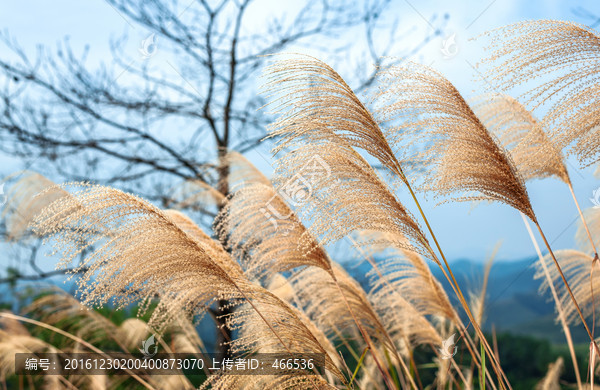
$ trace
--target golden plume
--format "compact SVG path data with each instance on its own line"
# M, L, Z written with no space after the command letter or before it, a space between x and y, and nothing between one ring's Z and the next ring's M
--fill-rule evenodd
M553 144L550 138L544 131L541 125L531 112L515 99L507 95L501 94L487 94L476 99L473 109L486 127L499 138L502 144L510 153L517 168L525 180L537 179L553 176L570 185L570 180L563 156L560 149Z
M252 182L251 180L236 185L237 189L217 219L216 229L224 240L234 247L234 253L248 260L241 262L247 264L246 273L253 277L259 277L304 266L316 266L316 268L303 269L300 273L315 273L323 277L315 280L317 288L334 288L329 295L333 298L338 297L340 314L346 315L346 318L355 322L366 342L370 345L369 332L365 331L361 318L364 308L355 305L357 291L362 291L358 285L348 289L348 284L341 274L342 280L338 280L335 269L324 250L300 221L284 200L281 191L277 193L272 186L264 179ZM329 171L327 167L320 164L317 168ZM379 326L379 336L386 331ZM368 305L368 300L364 297L363 302ZM244 162L247 166L251 167L250 163ZM391 342L387 344L393 346Z
M245 183L261 183L267 185L271 184L270 180L261 172L245 157L241 154L235 151L228 151L225 157L225 161L229 168L229 174L227 179L230 187L234 190L238 185L242 185Z
M347 145L343 139L335 138L330 143L298 145L297 149L279 158L276 169L277 187L280 193L286 193L300 185L301 191L303 183L310 179L309 189L304 190L307 198L293 199L297 206L295 211L302 216L309 231L323 245L338 241L355 231L370 230L385 231L393 237L392 244L416 251L433 260L438 261L425 236L412 216L368 163ZM290 193L290 197L297 196L298 192Z
M410 250L416 251L440 264L430 245L417 224L387 185L382 181L369 164L354 148L361 148L377 159L393 174L391 179L401 179L409 190L432 235L432 230L406 177L388 141L394 139L394 134L384 134L373 117L340 76L327 65L311 57L294 56L288 60L279 61L267 69L267 81L265 90L270 100L269 106L280 118L270 127L272 137L280 137L274 150L275 154L284 150L288 153L278 159L274 181L279 191L287 194L295 204L295 210L315 238L324 245L337 241L354 231L369 230L385 231L395 236L393 246L408 245ZM451 281L467 312L470 311L454 279ZM445 259L434 236L435 242L446 264ZM502 371L494 364L495 372ZM492 349L486 345L490 354Z
M550 131L553 142L561 148L568 148L568 152L576 155L582 165L590 165L600 160L600 127L598 121L600 106L596 97L600 91L600 84L597 77L600 64L600 35L592 28L571 22L550 20L522 22L506 26L486 33L491 38L489 47L493 53L483 62L492 67L491 71L492 77L486 76L494 86L506 90L524 85L535 76L544 75L537 83L533 84L523 96L526 101L532 103L534 109L547 103L549 108L543 120L545 128Z
M386 167L406 182L400 165L377 123L369 111L339 74L324 62L306 55L293 55L288 58L277 61L265 69L266 79L263 90L270 102L269 106L280 118L270 126L272 137L278 137L277 145L274 151L278 152L290 146L296 147L299 142L298 138L308 139L312 142L330 139L334 135L345 140L349 146L361 148L376 158Z
M594 246L591 245L590 236L594 238L596 244L600 245L600 208L592 207L583 211L587 225L587 230L585 225L580 221L578 221L578 225L575 237L578 247L588 253L594 253ZM588 235L588 228L590 234Z
M352 327L354 315L363 328L372 337L384 345L391 351L395 350L390 337L359 283L355 280L337 263L333 263L334 281L328 273L316 268L305 269L295 274L290 281L301 307L313 321L331 337L335 337L337 332L354 334L357 341L360 336L355 334L356 329ZM342 290L345 297L340 296L337 283ZM347 308L346 300L351 309L351 313ZM319 290L319 294L314 293Z
M429 169L429 173L422 176L422 182L418 188L423 191L432 192L438 197L448 197L458 201L479 200L498 201L509 205L529 216L532 220L536 220L525 185L510 156L484 126L454 86L438 72L428 67L413 62L380 70L377 90L373 95L376 117L390 125L384 130L395 149L403 148L415 154L414 158Z
M572 287L572 291L585 317L592 315L594 308L594 295L592 291L596 292L600 291L600 280L597 278L593 278L590 285L591 268L594 264L593 257L585 253L575 250L560 250L555 253L560 263L565 276ZM565 317L568 323L577 323L580 318L576 308L573 304L570 297L563 284L558 283L557 291L563 308ZM552 267L549 271L551 278L551 282L557 285L557 281L562 279L556 268ZM542 265L538 261L536 264L536 270L535 278L538 279L544 278ZM545 292L549 287L547 279L544 279L540 288L540 292Z
M82 305L75 297L56 287L42 291L41 295L35 299L24 309L27 314L47 324L51 325L60 326L62 330L75 334L93 344L108 339L114 339L118 342L120 333L117 326L111 321L96 311ZM68 342L72 340L64 339Z
M6 220L7 232L9 240L18 240L24 238L26 232L33 218L46 206L56 200L69 195L66 191L47 178L37 173L25 171L22 175L9 189L6 195L7 203L2 213L1 217Z
M219 207L225 200L225 196L220 192L205 182L197 179L184 181L172 189L174 199L178 199L170 207L179 209L186 208L190 208L194 210L204 211L209 207Z
M310 236L298 218L271 185L260 183L249 183L242 187L238 187L218 216L215 222L215 230L228 244L231 248L233 255L241 261L247 274L253 277L260 277L268 274L285 271L302 266L314 266L328 270L330 269L329 259L323 250ZM304 248L298 244L304 242Z
M368 272L371 289L369 293L370 299L381 301L385 300L387 295L391 299L398 294L411 303L420 314L424 316L434 315L446 318L452 321L457 320L457 315L443 287L433 275L430 269L422 257L417 253L401 248L397 248L390 245L391 236L384 232L370 231L362 231L357 237L358 244L371 249L368 255L372 258L376 253L385 258L372 265L373 269Z
M260 333L253 333L251 338L235 341L236 350L263 345L279 346L279 351L289 352L296 347L315 353L325 353L318 341L289 307L282 301L261 287L253 284L236 267L229 267L218 257L225 253L215 254L215 241L207 241L206 237L197 238L198 232L181 223L181 214L166 213L138 197L113 189L99 186L79 185L72 189L71 195L49 205L35 219L34 228L39 234L55 236L57 251L62 253L63 263L70 263L72 257L94 244L94 248L81 265L89 267L79 282L84 304L103 304L111 298L120 305L139 300L148 303L155 295L161 298L151 317L150 325L160 330L183 308L192 313L198 313L215 300L228 299L232 305L247 304L250 309L240 309L227 319L228 326L235 328L256 315L264 322L266 330ZM109 239L90 237L88 226L102 221L113 233ZM343 377L330 358L326 360L326 367L343 381ZM83 207L72 208L73 202Z
M328 341L324 347L319 340L324 340L320 331L314 335L310 330L301 313L278 298L274 295L264 293L262 297L249 304L242 305L226 318L227 327L235 331L240 330L239 336L230 342L232 351L236 353L278 352L297 353L316 353L324 356L325 369L332 373L343 384L346 380L336 364L337 359L336 355L330 356L331 346ZM279 335L279 337L273 337L273 333Z

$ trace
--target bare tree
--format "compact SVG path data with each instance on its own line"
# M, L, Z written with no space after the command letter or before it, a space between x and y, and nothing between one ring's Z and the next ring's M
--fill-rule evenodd
M269 116L257 109L264 103L257 93L257 76L268 59L265 55L304 46L325 50L352 65L356 90L364 89L373 81L375 65L381 65L385 55L410 56L442 32L447 18L431 18L428 29L416 38L410 29L399 29L396 21L383 18L388 4L387 0L368 0L357 5L325 0L308 2L292 17L281 16L268 19L268 23L260 28L249 15L258 13L258 4L250 0L193 1L183 5L174 0L106 0L133 27L146 29L148 34L139 51L125 49L130 41L126 35L113 41L111 62L100 66L90 66L87 61L89 47L82 53L75 53L67 39L55 52L42 48L33 59L7 34L2 35L4 44L10 49L10 56L0 56L0 80L4 79L4 87L0 92L0 151L23 159L26 166L32 166L57 180L92 180L136 193L164 207L174 203L173 187L184 181L201 180L215 187L226 196L229 192L227 178L229 170L222 157L229 149L243 153L255 149L264 135ZM33 275L14 274L0 282L38 279L54 274L43 271L35 264L35 251L29 260ZM362 47L361 60L355 60L348 53L348 46ZM216 319L228 312L224 301L211 312ZM203 210L196 216L206 222L212 221L213 213ZM347 36L360 37L362 44L348 41ZM221 334L220 342L232 336L225 331ZM412 40L402 40L409 34Z

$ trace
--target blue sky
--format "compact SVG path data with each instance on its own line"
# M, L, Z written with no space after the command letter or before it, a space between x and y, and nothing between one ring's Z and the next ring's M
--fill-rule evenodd
M402 28L426 31L429 27L426 19L434 13L450 15L445 36L434 40L412 59L436 68L449 78L467 98L483 91L483 85L474 81L476 74L471 66L485 55L477 41L468 40L490 29L527 19L564 19L589 24L593 22L572 11L580 6L600 16L600 4L596 1L461 1L415 1L395 0L390 3L389 16L399 16ZM0 28L7 31L30 53L34 53L37 43L53 47L67 35L76 52L89 43L91 63L110 62L109 39L126 32L130 35L131 50L135 52L137 43L149 35L141 27L130 24L114 9L102 0L75 1L57 0L50 2L42 0L16 1L0 0ZM503 241L498 257L501 261L531 256L535 253L519 214L508 206L482 204L475 207L469 204L450 204L437 207L430 200L426 207L426 211L446 253L450 259L467 258L482 262L498 241ZM556 180L545 180L531 183L528 187L536 213L555 249L572 247L577 211L571 199L568 188ZM600 180L592 176L592 169L580 170L576 161L569 159L569 168L578 199L584 208L591 207L592 191L600 186ZM262 0L252 11L251 19L261 24L261 17L269 12L281 12L297 6L297 2ZM268 174L272 171L267 150L262 148L248 156ZM455 56L445 59L442 52L443 40L455 36L456 45L449 49ZM18 162L6 162L0 170L1 176L19 168ZM400 194L401 198L410 210L414 206L407 196ZM300 47L296 51L306 51Z

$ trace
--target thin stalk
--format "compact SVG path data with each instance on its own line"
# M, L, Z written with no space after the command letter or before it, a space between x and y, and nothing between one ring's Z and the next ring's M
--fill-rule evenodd
M594 382L595 379L596 355L590 343L589 350L589 365L590 385L590 389L593 390L595 389Z
M349 304L349 303L334 274L332 270L331 275L343 299L345 304L355 323L367 345L370 350L376 364L379 370L382 374L387 386L391 389L395 387L392 384L392 379L388 371L384 369L380 361L371 339L367 333L359 322ZM414 389L416 386L413 381Z
M452 278L448 275L445 269L440 265L440 268L449 282L455 293L461 302L461 304L469 317L470 321L473 325L481 343L488 344L480 329L477 333L478 327L475 325L477 324L472 314L460 289L455 286L451 280L457 281L449 268ZM480 357L479 353L475 352L476 347L474 342L471 338L466 328L459 319L459 324L463 327L465 338L467 341L466 345L477 363L478 369L481 370ZM500 377L500 375L494 364L492 364L497 375ZM493 388L496 388L490 377L489 381ZM512 390L509 384L506 378L507 385ZM500 381L500 385L502 386L502 382ZM456 316L459 318L457 313Z
M546 279L550 288L559 316L560 321L566 338L574 369L578 387L581 390L582 386L580 374L572 338L569 326L567 324L562 305L560 301L553 282L550 275L543 256L529 223L525 215L521 213L522 218L538 256L541 265Z
M385 347L384 348L384 353L386 360L388 364L389 370L390 371L395 384L399 390L401 388L399 380L398 375L394 367L390 358L389 353ZM410 372L408 375L410 376Z
M579 213L582 223L594 252L595 257L596 261L598 258L598 252L591 234L587 223L581 209L574 192L573 187L570 181L570 179L567 183L573 199Z
M474 352L476 348L475 343L465 326L460 322L461 329L461 333L464 337L466 341L465 344L473 357L473 353L475 357L473 360L476 365L478 370L482 369L480 360L481 358L480 354ZM497 388L491 377L489 371L486 371L486 376L490 385L493 390L497 390ZM458 314L454 314L458 317Z
M479 369L481 368L480 364L478 360L479 354L475 353L474 344L467 330L462 321L457 313L453 309L454 319L455 323L457 324L462 337L471 342L466 343L468 349L474 361ZM379 278L385 282L389 287L392 287L389 281L383 274L374 260L360 248L359 244L350 236L347 236L348 238L354 246L367 261L372 267L376 272ZM450 283L451 283L449 278L445 270L441 267L442 271ZM494 385L490 377L490 382L495 390L496 390ZM434 278L430 273L429 278ZM461 377L463 377L461 372Z
M498 346L497 341L495 326L496 325L492 324L492 328L493 344L494 352L498 361L500 361Z
M453 357L449 359L451 364L455 369L455 370L459 376L463 381L463 384L467 385L467 382L460 368L454 359L454 357ZM437 348L430 344L431 349L439 360L443 360L439 353ZM452 380L456 385L458 389L460 386L458 382L452 373L453 372L449 372ZM440 368L438 363L432 363L433 367L437 367L439 371ZM426 365L421 365L422 369L426 367Z
M332 328L336 335L340 340L342 343L348 350L356 362L358 362L360 358L356 352L339 331L338 329L333 326L332 327ZM373 377L369 371L368 370L363 372L373 381L373 385L379 390L379 388ZM344 360L342 362L347 368L347 365Z
M410 346L410 341L406 335L404 337L405 341L404 341L407 346L408 350L408 355L409 359L410 367L409 366L411 376L413 376L413 372L420 390L424 387L423 386L414 358L414 351Z
M588 225L582 212L581 208L574 192L572 184L570 180L568 180L567 183L573 199L578 211L584 228L588 237L590 243L594 252L594 258L590 270L590 289L592 300L592 338L594 335L596 314L595 311L595 299L593 285L593 275L594 267L595 263L599 260L598 253L593 239L590 232Z
M460 301L469 319L473 324L474 328L485 348L491 359L492 366L497 376L503 378L510 390L513 390L504 372L497 362L491 348L487 342L479 325L476 321L468 305L445 256L433 231L411 186L406 182L410 193L417 206L420 213L429 231L451 277L452 281L448 279ZM444 272L445 276L448 278L448 275ZM443 271L443 268L440 263L440 267ZM503 387L501 380L499 383Z
M482 370L480 380L480 386L481 390L485 390L485 371L486 373L485 364L485 353L483 344L479 344L481 345L481 352L482 366Z
M570 297L587 332L591 342L592 343L597 354L600 356L600 350L586 322L582 312L579 305L576 300L573 293L555 256L538 222L534 221L545 244L555 264Z
M368 347L366 347L362 353L359 360L358 359L358 363L349 382L349 386L352 386L352 384L354 381L359 370L363 363L365 357L368 350Z

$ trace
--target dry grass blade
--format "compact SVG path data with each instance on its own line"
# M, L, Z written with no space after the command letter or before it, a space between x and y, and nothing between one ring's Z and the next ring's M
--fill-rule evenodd
M590 287L590 271L593 264L593 260L592 256L582 252L574 250L562 250L555 253L556 257L560 264L565 276L572 287L572 291L579 305L584 316L587 317L592 314L594 301L591 286L595 292L600 291L600 280L594 277ZM560 286L557 290L564 312L565 317L568 323L577 323L580 319L578 312L565 288L564 284L560 283L562 279L557 268L552 267L549 270L551 277L552 283ZM543 269L539 261L536 265L537 271L535 277L539 279L544 278ZM540 288L542 292L546 291L549 287L545 278Z
M499 138L502 144L510 153L517 168L525 180L538 179L554 176L569 185L570 180L563 156L560 149L555 146L533 114L515 99L507 95L499 94L488 94L478 98L473 106L474 111L488 129Z
M559 357L555 362L549 364L547 373L543 379L535 386L535 390L559 390L562 388L560 382L560 375L564 369L564 365L563 358Z
M535 220L535 216L523 181L508 153L502 148L496 138L489 133L454 86L439 73L427 67L412 62L382 70L379 75L379 86L373 97L376 105L376 117L390 125L383 129L394 148L408 150L416 154L413 158L429 169L429 174L422 176L423 181L418 188L423 191L433 192L437 196L447 197L459 193L452 200L478 200L499 201L514 207ZM418 152L414 151L418 148L423 148Z
M585 220L589 229L591 237L595 238L595 244L600 246L600 208L593 207L585 210L584 211ZM579 221L575 237L576 241L579 247L582 250L588 253L594 253L594 249L589 240L585 225Z
M4 378L14 375L16 366L15 363L16 353L57 353L62 351L38 338L32 336L28 334L13 334L4 330L0 330L0 375ZM42 378L42 384L44 389L66 389L73 387L63 376L55 375L44 375ZM87 375L83 378L89 380L91 376Z
M491 81L498 87L506 90L525 84L535 76L545 75L538 84L522 97L532 103L534 108L548 102L550 103L549 110L544 119L544 127L551 131L553 141L562 149L572 145L568 152L575 154L583 165L589 165L600 160L600 127L597 119L600 112L600 105L596 97L600 91L600 36L597 31L585 26L565 21L541 20L521 22L490 31L492 55L483 62L493 66Z
M376 158L385 166L406 182L401 167L374 118L338 73L325 63L313 57L302 55L292 55L290 58L278 61L266 68L266 82L263 88L270 101L270 106L279 119L271 125L271 137L279 137L275 152L280 151L299 142L296 138L308 138L315 141L337 137L344 139L349 145L363 149Z
M0 331L0 373L3 378L14 375L16 366L15 359L17 353L59 353L63 351L39 338L33 336L27 331L25 327L13 318L5 317L1 317L2 328ZM72 389L76 383L91 389L102 389L102 387L94 387L98 382L96 378L92 375L72 376L68 379L59 375L42 375L40 385L45 389ZM33 385L32 380L28 384ZM17 330L16 334L13 330Z

